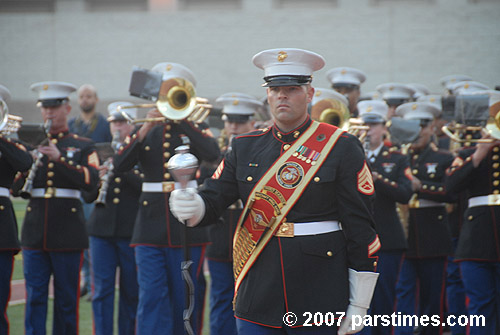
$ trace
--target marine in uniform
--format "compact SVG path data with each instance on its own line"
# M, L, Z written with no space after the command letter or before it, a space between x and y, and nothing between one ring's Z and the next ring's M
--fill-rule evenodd
M408 248L403 263L396 290L397 294L397 311L404 315L442 315L444 300L444 284L446 277L446 259L452 252L451 240L445 203L456 201L453 197L449 195L444 185L445 171L452 164L453 156L448 152L439 150L431 140L434 132L433 125L433 120L440 112L438 108L431 104L422 102L414 102L401 105L396 109L396 115L405 119L420 120L421 131L418 138L412 143L409 151L410 165L412 172L412 188L415 193L409 203L409 211ZM439 334L441 325L434 327L430 325L422 328L422 334ZM395 328L395 334L413 334L413 327L408 325ZM420 286L417 291L417 280Z
M118 319L118 334L135 334L135 323L139 291L138 287L136 265L134 255L134 249L129 246L139 205L138 201L141 193L142 178L138 167L124 173L114 173L112 156L100 165L99 171L101 179L100 188L84 197L89 202L96 200L94 209L87 222L88 231L90 238L90 252L92 272L92 305L94 330L95 334L113 334L113 326L114 302L117 268L119 268L119 296ZM121 101L108 104L110 130L113 135L113 140L110 145L116 152L123 141L134 129L134 125L128 122L117 107L133 104ZM136 117L137 109L130 108L122 110L132 119Z
M18 226L14 210L10 198L10 190L17 172L26 172L31 166L32 162L32 158L23 145L9 138L7 124L0 129L0 269L3 269L0 273L0 334L9 334L9 323L7 315L7 308L10 296L11 281L14 264L14 256L21 250L18 238ZM0 84L0 109L7 113L6 101L10 98L10 91L4 86Z
M139 298L136 333L148 335L163 332L170 334L182 334L184 330L183 317L185 288L181 275L181 263L183 259L183 252L181 240L182 225L170 212L168 202L171 192L175 187L173 178L167 168L167 162L175 153L175 148L189 142L191 153L201 161L215 161L219 158L220 152L216 141L204 123L198 124L186 120L174 121L168 119L163 122L145 122L138 131L125 139L125 143L114 158L115 172L121 173L131 170L138 164L144 175L138 213L131 241L131 245L135 248L135 255L138 272ZM204 282L202 265L208 237L205 230L197 228L189 231L189 245L191 258L193 262L191 275L195 283L195 292L198 297L204 297L204 287L196 284ZM195 85L194 74L182 64L164 62L154 66L152 70L163 74L163 82L177 78L182 82L186 80ZM202 304L196 304L192 325L195 331L201 328L202 316ZM147 113L147 118L163 117L157 110L152 110Z
M48 144L37 147L39 155L32 169L36 170L32 183L31 198L27 206L21 234L21 238L27 295L25 318L25 334L35 334L46 327L47 304L50 276L54 276L54 311L53 334L78 334L79 275L83 250L88 248L88 239L80 199L81 191L91 191L97 186L99 161L93 142L68 132L67 118L71 110L69 103L69 95L77 89L71 84L60 82L40 82L32 85L31 89L39 94L38 102L44 122L52 123L48 134Z
M232 302L234 290L233 264L232 257L233 250L232 243L238 220L243 208L241 201L237 201L227 208L218 224L212 225L208 228L211 243L207 247L206 256L211 278L210 297L210 334L216 335L237 334ZM222 105L222 119L224 123L224 131L226 140L220 150L223 156L230 152L232 140L236 137L254 130L254 122L253 117L258 108L262 108L263 103L250 95L241 93L226 93L217 98L216 102Z
M328 80L330 81L333 89L343 95L348 99L348 108L352 117L358 117L357 103L358 103L360 95L360 85L366 80L366 76L364 72L358 69L349 67L337 67L328 71L326 75Z
M469 301L468 310L470 315L483 315L487 321L485 327L470 327L470 334L495 334L499 332L500 308L500 238L499 234L500 228L500 135L499 126L493 122L491 126L493 136L485 136L491 139L491 143L478 143L474 148L467 148L459 152L452 165L447 171L446 186L453 192L468 192L468 208L466 209L455 255L455 259L459 263L466 292ZM500 91L488 91L490 104L490 115L498 118L500 107Z
M313 72L324 67L324 60L320 55L306 50L285 48L261 51L252 60L257 67L264 69L268 100L275 122L272 127L236 137L232 143L232 149L225 157L211 179L206 180L199 194L195 190L173 191L170 202L172 211L190 226L214 223L227 207L239 199L245 204L234 238L235 312L237 319L238 334L330 334L336 332L337 320L332 320L335 312L347 312L340 325L339 335L359 331L360 327L351 328L352 315L366 315L378 274L374 273L375 255L380 246L370 209L370 203L374 190L371 174L364 158L363 150L357 138L331 125L312 121L307 113L307 106L313 98L314 90L310 84ZM308 317L304 312L323 313L332 326L302 327ZM286 312L294 312L298 320L293 326L283 324Z
M396 285L404 253L408 246L406 239L396 208L396 203L406 204L409 200L413 193L411 183L412 176L407 156L394 148L390 148L384 145L384 135L387 131L386 126L388 107L384 101L372 100L358 102L358 110L365 125L370 126L364 140L369 144L364 148L373 174L376 196L373 205L376 230L382 245L378 255L377 270L380 274L371 304L370 315L390 315L395 312ZM392 334L392 327L379 324L376 326L363 328L363 334Z
M387 118L389 121L395 114L396 108L401 105L408 102L412 101L415 90L409 86L404 84L398 83L385 83L377 86L376 89L380 94L383 100L386 102L389 107Z

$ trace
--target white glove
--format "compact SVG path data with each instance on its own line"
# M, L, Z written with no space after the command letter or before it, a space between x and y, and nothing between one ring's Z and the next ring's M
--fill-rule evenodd
M185 223L189 227L194 227L200 222L203 217L205 213L205 204L202 198L198 194L194 188L187 188L183 190L179 189L175 190L171 192L169 202L171 211L176 218L183 223Z
M350 301L345 315L340 324L338 335L353 334L361 331L364 326L362 322L367 313L368 308L369 308L379 274L374 272L359 272L349 268L349 275Z

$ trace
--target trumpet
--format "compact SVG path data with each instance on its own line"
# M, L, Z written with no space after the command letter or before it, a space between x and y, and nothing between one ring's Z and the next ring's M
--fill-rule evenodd
M4 101L0 99L0 134L5 136L16 132L20 128L23 118L19 116L11 115L9 113L8 106Z
M184 78L171 78L162 82L156 103L141 104L130 106L118 106L118 110L120 110L127 121L131 123L158 122L164 122L168 120L178 121L185 119L196 123L200 123L204 121L210 112L212 105L208 103L208 99L196 97L195 90L193 84ZM156 108L164 117L137 119L133 119L126 113L122 110L132 108Z
M485 127L479 126L473 126L461 124L448 125L442 126L442 131L453 141L459 143L491 143L497 140L500 140L500 111L498 111L494 118L490 118L487 123ZM490 138L481 138L477 139L471 138L461 138L460 135L468 131L471 132L476 131L480 131L487 134L491 136Z
M38 167L41 163L42 157L43 159L43 154L36 149L36 158L33 163L23 186L20 192L20 196L24 199L28 199L31 197L31 193L33 188L33 183ZM47 136L46 140L44 142L48 140L48 134L52 124L52 119L47 119L44 125L44 130Z
M360 118L350 118L348 122L345 126L344 129L349 133L357 137L362 142L364 141L367 136L367 133L369 129L369 126L365 125L364 121Z
M455 103L455 119L460 120L467 120L465 121L451 123L442 127L442 131L453 141L457 143L491 143L500 139L500 102L492 100L487 91L481 91L473 95L457 96ZM490 138L486 138L474 139L469 136L462 136L467 132L479 132L490 135ZM466 121L471 122L476 121L474 125L466 124ZM481 125L487 122L484 127Z
M104 164L108 169L105 175L101 179L101 185L98 196L95 202L95 206L105 206L105 202L107 194L107 191L109 187L109 182L113 175L113 168L112 157L108 158ZM120 132L116 131L113 136L111 144L112 148L115 153L117 152L120 146Z

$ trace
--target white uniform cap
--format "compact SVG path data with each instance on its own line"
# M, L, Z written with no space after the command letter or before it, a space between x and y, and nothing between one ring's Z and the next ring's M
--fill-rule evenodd
M264 70L264 80L267 82L262 86L291 86L307 84L311 82L313 72L319 70L324 67L325 61L323 57L313 52L306 50L291 48L276 49L264 50L255 55L252 60L255 66Z
M486 85L478 82L472 81L461 81L451 86L451 91L452 91L454 95L459 95L470 94L479 91L489 90L490 88Z
M424 96L430 94L430 91L425 85L417 83L411 83L406 85L413 89L414 89L415 93L413 94L413 98L416 99L417 99L422 96Z
M425 102L430 103L434 105L439 109L442 110L442 95L430 94L428 95L420 96L417 100L417 102Z
M5 86L1 85L0 86L0 100L2 100L6 102L11 98L11 96L10 92Z
M341 94L336 91L331 89L319 88L315 88L315 93L311 102L312 107L313 106L319 101L326 99L331 99L336 100L340 102L347 107L348 107L349 103L347 98L342 94Z
M398 83L387 83L376 86L376 90L382 94L382 99L387 100L392 99L407 100L412 98L415 92L415 90L407 85L402 84Z
M345 67L338 67L330 70L326 73L327 78L332 84L332 86L342 86L351 85L360 86L366 79L366 75L362 71L355 68Z
M387 119L388 110L388 106L385 101L379 100L364 100L366 101L361 101L357 103L357 108L359 112L359 116L362 118L365 123L384 123Z
M72 84L64 82L47 81L36 83L31 85L30 89L37 93L39 96L37 105L40 105L46 107L55 107L61 105L65 101L69 100L69 95L78 89Z
M223 108L222 113L223 113L222 118L225 121L244 122L248 121L250 117L254 115L257 109L262 107L263 103L254 97L250 95L241 93L232 92L230 93L226 93L222 95L216 99L216 103L222 105Z
M161 72L163 76L162 80L165 81L172 78L183 78L187 80L196 88L196 80L194 75L192 71L188 68L182 64L166 62L162 62L155 65L152 69L152 71Z
M111 122L112 121L128 121L128 119L122 114L125 113L128 115L129 119L135 119L137 116L137 108L127 108L119 110L118 107L121 106L133 106L133 104L129 102L123 101L118 101L116 102L111 103L107 106L109 117L108 115L107 121Z
M447 75L449 76L442 77L440 80L441 85L447 89L451 91L451 87L455 84L462 81L471 81L472 79L471 77L464 75Z
M439 116L441 112L436 106L430 103L424 102L411 102L409 103L405 103L397 107L395 112L397 116L399 116L407 120L416 120L414 119L421 120L423 119L428 120L432 120Z

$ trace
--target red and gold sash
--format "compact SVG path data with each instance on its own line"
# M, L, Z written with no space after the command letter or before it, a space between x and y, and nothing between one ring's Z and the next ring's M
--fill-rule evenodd
M235 280L235 296L244 277L288 213L299 198L312 178L325 160L343 131L330 125L313 121L311 125L283 155L279 158L259 181L251 192L238 223L233 242L233 268Z

